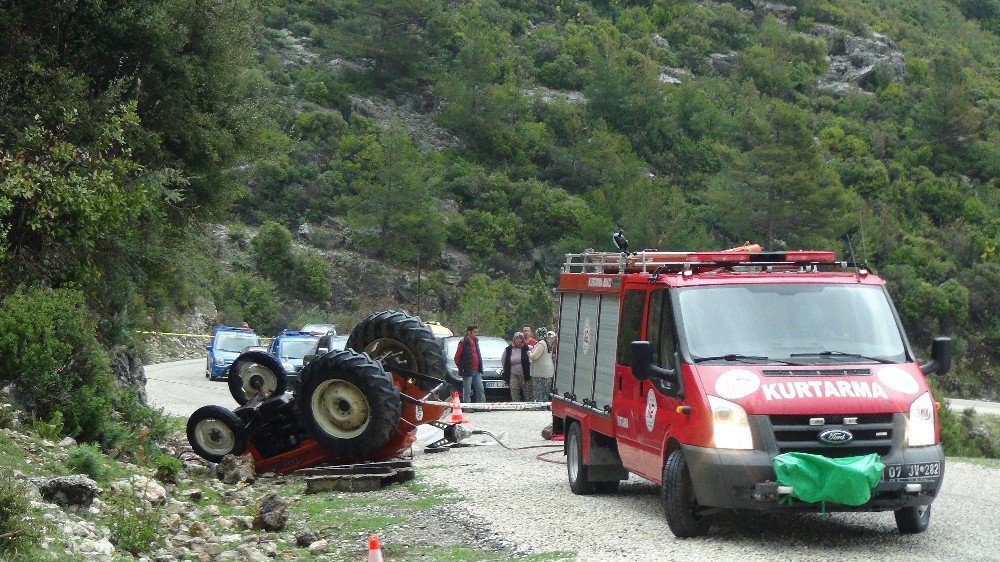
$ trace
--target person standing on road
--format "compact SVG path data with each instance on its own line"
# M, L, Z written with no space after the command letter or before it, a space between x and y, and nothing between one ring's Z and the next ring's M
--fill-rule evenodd
M545 339L537 340L535 345L529 350L529 358L531 365L531 384L533 396L533 400L537 402L544 402L549 400L552 386L554 371L554 364Z
M462 402L469 402L473 400L473 390L475 394L474 398L478 402L485 402L485 395L482 377L483 371L478 335L478 325L469 325L465 337L459 342L454 359L462 380Z
M503 367L502 376L509 384L512 400L518 402L528 401L532 399L529 349L522 332L516 332L511 343L503 352Z

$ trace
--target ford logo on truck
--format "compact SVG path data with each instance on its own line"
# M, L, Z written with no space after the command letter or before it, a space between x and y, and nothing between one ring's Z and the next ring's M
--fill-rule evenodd
M838 445L847 443L853 440L853 435L850 431L837 429L825 430L819 434L819 440L828 444Z

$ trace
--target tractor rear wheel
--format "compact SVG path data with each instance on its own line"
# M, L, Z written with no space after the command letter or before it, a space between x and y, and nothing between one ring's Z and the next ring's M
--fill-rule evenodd
M347 348L366 353L381 364L386 371L392 371L395 366L447 381L447 371L441 342L419 318L400 311L384 311L371 314L359 323L352 331L346 344ZM428 391L432 390L435 385L429 382L417 380L415 384ZM448 389L446 384L437 397L446 398L444 392Z
M286 373L278 360L266 353L258 351L250 351L240 355L228 370L228 384L231 394L239 405L244 405L258 394L263 393L263 399L281 395L286 391L287 385Z
M301 387L296 398L296 411L300 424L309 430L316 440L334 453L357 460L379 448L389 441L399 423L402 404L399 391L381 365L366 354L348 350L328 353L310 362L302 372Z

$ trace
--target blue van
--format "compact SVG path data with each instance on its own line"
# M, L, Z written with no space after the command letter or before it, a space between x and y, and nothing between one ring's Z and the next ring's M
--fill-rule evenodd
M303 359L308 354L314 353L314 349L322 334L297 331L285 330L273 340L268 352L279 360L288 378L295 381L303 367Z
M245 348L253 346L260 346L261 343L257 335L252 329L221 326L215 329L211 343L206 347L207 353L206 376L211 381L226 380L226 372L229 367Z

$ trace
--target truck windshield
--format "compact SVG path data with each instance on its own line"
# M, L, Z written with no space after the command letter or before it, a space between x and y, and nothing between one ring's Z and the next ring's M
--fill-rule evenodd
M881 287L837 284L762 284L756 285L693 287L677 290L677 315L682 343L692 361L757 363L794 358L794 362L903 362L906 355L903 339L886 296Z

